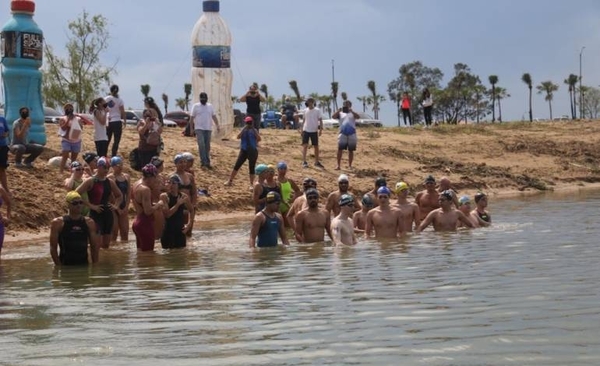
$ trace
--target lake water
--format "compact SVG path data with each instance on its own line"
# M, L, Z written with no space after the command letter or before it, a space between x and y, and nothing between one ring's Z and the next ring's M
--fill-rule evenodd
M134 244L120 244L101 254L101 264L88 268L54 269L45 244L5 249L0 267L0 365L314 365L600 365L600 253L598 249L600 200L599 192L582 192L561 196L527 197L490 203L495 224L492 228L448 234L426 232L395 243L362 242L355 248L342 249L320 244L254 252L247 250L248 223L232 224L195 234L194 242L186 250L136 253Z

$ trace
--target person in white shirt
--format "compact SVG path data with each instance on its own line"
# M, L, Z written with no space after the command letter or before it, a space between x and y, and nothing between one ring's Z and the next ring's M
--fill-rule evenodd
M112 156L117 156L119 145L121 139L123 127L126 121L126 116L122 99L118 96L119 88L116 84L110 87L110 95L104 98L108 108L108 120L107 133L108 143L109 145L114 134L114 140L111 152Z
M348 150L348 168L352 170L353 157L357 146L356 123L356 119L361 118L358 114L352 110L352 103L348 100L344 101L342 109L339 110L331 117L335 119L339 119L340 123L338 139L337 166L334 170L340 170L341 161L344 150Z
M302 130L299 130L302 136L303 158L303 167L308 169L308 164L306 158L309 139L314 149L315 161L314 166L321 168L325 167L319 162L319 148L318 144L319 136L322 134L323 126L322 114L320 109L315 107L315 100L312 98L307 98L306 103L307 109L305 109L304 114Z
M74 114L74 106L70 103L66 103L63 107L65 115L59 122L59 135L62 137L61 142L61 161L60 170L70 172L70 167L65 166L70 153L71 162L75 161L81 149L82 143L82 124L79 117Z
M98 98L92 102L89 111L93 116L94 132L94 141L96 148L97 155L100 157L107 156L108 152L107 120L107 104L103 98Z
M193 105L191 113L190 123L193 127L194 132L196 136L201 163L201 166L208 169L212 169L210 162L210 146L212 130L213 121L218 133L220 130L219 123L212 104L208 103L208 95L203 91L199 96L200 102Z

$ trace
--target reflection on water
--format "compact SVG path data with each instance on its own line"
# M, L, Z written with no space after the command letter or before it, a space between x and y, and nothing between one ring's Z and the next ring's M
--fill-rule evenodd
M134 243L118 244L103 253L99 264L92 267L54 269L45 244L5 249L0 267L0 365L61 365L75 363L90 365L198 365L310 364L551 365L600 365L600 347L597 335L600 328L598 251L597 246L600 194L590 192L557 198L531 197L492 203L495 225L491 228L447 234L428 232L391 243L362 242L355 248L335 248L325 243L252 251L247 250L248 225L229 225L197 233L188 249L137 254Z

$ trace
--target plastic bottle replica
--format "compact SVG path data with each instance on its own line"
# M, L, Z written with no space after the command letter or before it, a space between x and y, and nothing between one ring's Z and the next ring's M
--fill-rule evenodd
M219 14L219 1L203 1L203 14L195 24L192 34L193 57L192 74L192 85L193 103L199 102L199 94L205 91L208 95L208 102L212 104L218 117L222 133L229 133L233 127L233 107L231 98L232 80L232 73L230 68L231 58L231 35L227 25Z
M33 19L35 8L35 2L31 0L11 0L11 6L12 18L2 27L1 40L1 61L4 66L2 73L5 99L5 118L12 129L12 122L19 118L19 108L26 106L30 109L31 126L29 134L29 139L43 145L47 144L44 123L44 113L41 94L41 87L42 75L39 69L42 65L43 55L43 33Z

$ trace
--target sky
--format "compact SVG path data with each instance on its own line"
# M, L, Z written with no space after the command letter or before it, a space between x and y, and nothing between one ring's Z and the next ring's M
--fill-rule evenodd
M427 0L423 1L387 0L221 0L221 13L232 34L233 95L241 96L252 82L267 85L272 95L293 94L287 81L297 80L302 95L312 93L329 94L332 77L332 59L335 66L335 79L353 102L356 109L361 109L356 97L368 95L367 82L374 79L379 94L387 95L387 83L398 77L401 64L419 60L427 66L440 68L445 74L443 84L450 80L454 63L464 63L487 84L488 76L493 74L499 77L498 85L506 88L511 97L502 102L503 120L520 120L526 117L528 109L528 90L520 79L524 71L531 74L535 85L548 79L559 85L553 101L553 117L569 114L568 88L563 82L570 73L579 74L581 47L583 84L598 87L600 83L600 69L596 67L600 54L600 0L501 0L493 1L467 0ZM102 0L55 0L38 2L34 19L44 32L45 40L59 53L64 52L68 31L67 24L78 17L84 9L91 14L103 14L109 21L110 45L101 58L105 65L116 64L117 73L112 80L119 85L126 107L142 108L141 84L150 84L152 96L159 101L163 92L170 97L170 110L175 110L174 100L183 96L183 85L190 82L192 28L202 13L202 0ZM380 119L387 125L397 125L396 104L388 101L381 104ZM543 95L534 94L533 118L549 118L549 111ZM10 0L0 0L0 22L10 18Z

